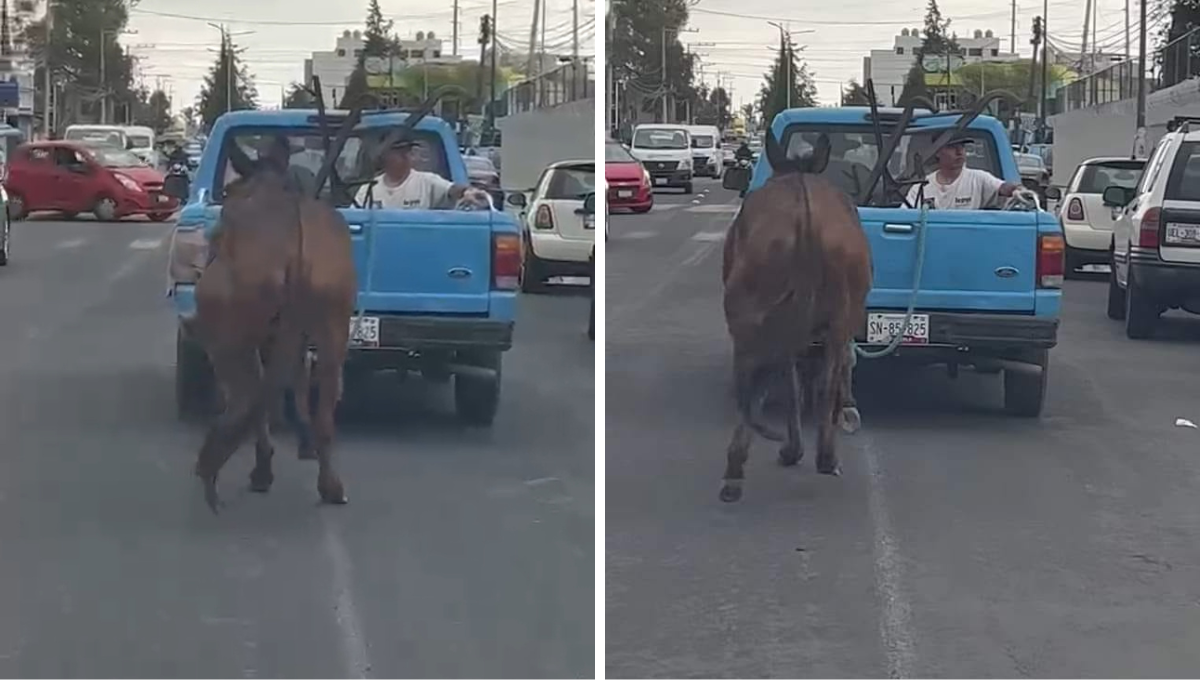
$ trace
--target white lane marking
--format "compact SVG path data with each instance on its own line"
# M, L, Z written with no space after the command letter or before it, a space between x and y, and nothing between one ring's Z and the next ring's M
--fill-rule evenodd
M870 435L863 430L857 434L861 441L867 468L869 512L873 530L873 546L876 587L881 607L879 627L888 667L888 678L915 678L916 653L911 621L911 607L902 588L903 574L903 563L894 533L883 486L883 472L879 462L880 456Z
M128 247L134 250L154 250L160 247L166 239L162 238L140 238L142 239L137 239L130 243Z
M686 208L685 212L694 213L719 214L736 214L740 209L740 205L736 204L706 204Z
M86 239L80 238L76 238L57 243L55 247L59 249L72 249L80 247L86 243Z
M692 240L697 241L704 242L723 241L726 235L726 232L696 232L691 238Z
M353 678L370 678L371 669L367 645L353 595L353 573L351 559L337 528L326 512L322 514L323 542L325 550L332 564L333 578L333 593L335 622L338 629L346 675Z
M684 204L664 204L656 203L653 207L653 212L659 212L672 210L677 209L684 207Z
M657 236L658 232L646 231L631 231L617 236L617 240L636 240L653 238Z

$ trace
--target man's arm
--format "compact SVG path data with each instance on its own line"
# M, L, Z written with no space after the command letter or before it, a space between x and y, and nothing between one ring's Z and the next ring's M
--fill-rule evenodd
M428 173L431 195L431 206L440 206L452 201L456 202L462 197L469 186L454 183L446 179L435 173Z
M995 206L1000 198L1010 198L1016 190L1021 188L1021 185L1007 182L984 170L975 170L979 177L983 195L983 201L981 207Z

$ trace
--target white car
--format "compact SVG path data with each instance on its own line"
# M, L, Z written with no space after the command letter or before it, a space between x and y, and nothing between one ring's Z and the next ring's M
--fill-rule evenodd
M1113 263L1108 296L1107 314L1111 319L1124 321L1127 338L1144 339L1152 336L1161 314L1169 309L1183 309L1192 313L1200 313L1200 130L1190 132L1188 118L1175 120L1179 127L1162 138L1154 148L1139 182L1133 190L1111 185L1103 191L1103 203L1117 209L1113 237Z
M1108 186L1118 186L1133 189L1141 177L1145 164L1145 160L1113 157L1087 159L1078 167L1068 183L1063 197L1058 204L1058 213L1063 227L1066 243L1066 271L1069 276L1080 267L1091 264L1108 264L1113 241L1114 209L1104 204L1103 193Z
M594 242L594 219L588 220L583 209L585 197L596 190L594 160L572 160L553 163L544 170L529 198L519 191L509 195L509 203L521 209L522 245L521 291L528 293L539 292L550 277L569 277L590 278L591 272L589 261Z

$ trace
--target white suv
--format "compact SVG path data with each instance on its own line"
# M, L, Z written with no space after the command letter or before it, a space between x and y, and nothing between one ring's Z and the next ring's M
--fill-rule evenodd
M1126 335L1134 340L1151 337L1161 314L1167 310L1181 308L1192 313L1200 313L1200 131L1189 131L1189 118L1175 119L1150 156L1139 184L1132 190L1118 186L1107 187L1103 192L1104 204L1115 210L1112 271L1108 299L1108 317L1125 321Z

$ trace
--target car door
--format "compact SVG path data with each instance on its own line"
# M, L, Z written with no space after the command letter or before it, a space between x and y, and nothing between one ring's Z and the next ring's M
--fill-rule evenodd
M1114 220L1114 253L1118 282L1127 283L1128 259L1132 242L1136 238L1136 231L1141 211L1153 192L1159 174L1166 158L1172 155L1172 135L1168 135L1159 141L1151 155L1135 193L1133 200L1118 213Z
M25 147L17 150L7 182L7 187L19 193L24 200L26 211L41 210L45 208L53 192L55 168L53 162L52 149L44 147Z
M86 159L73 148L64 146L54 147L53 157L54 161L53 203L50 209L61 210L69 212L83 212L91 207L91 182L95 172L89 165Z

